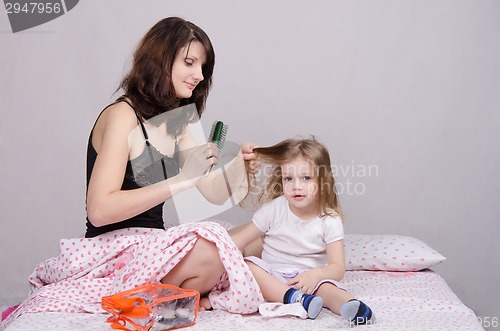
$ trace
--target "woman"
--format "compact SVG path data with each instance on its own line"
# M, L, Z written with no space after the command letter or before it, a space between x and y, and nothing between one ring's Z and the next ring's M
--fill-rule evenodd
M224 177L211 172L208 176L203 176L207 169L218 162L218 151L213 144L197 145L186 124L192 115L180 107L195 103L198 117L202 114L212 81L215 56L209 37L197 26L180 18L172 17L160 21L144 36L135 52L131 70L121 83L124 95L100 114L90 135L87 159L87 238L114 230L131 227L163 228L162 203L181 191L196 186L208 201L220 204L227 200L228 196ZM201 238L185 259L161 281L176 285L197 290L203 294L211 290L223 271L215 245ZM137 174L132 170L141 157L149 160L149 149L162 155L156 162L167 159L174 164L174 176L167 178L151 178L144 184L137 182ZM176 112L174 128L167 128L168 118L159 125L149 124L168 112ZM235 167L229 173L229 183L240 184L244 174ZM146 145L146 136L150 144Z
M211 295L222 295L225 290L242 292L250 285L259 288L244 265L241 255L231 253L237 250L227 232L219 225L211 222L182 225L164 230L162 210L164 202L180 192L195 186L211 203L222 204L239 188L246 185L245 159L252 173L259 168L250 144L243 144L237 156L225 169L225 174L211 169L219 160L218 148L212 143L197 145L187 125L195 118L201 116L211 86L215 57L211 42L205 32L192 23L180 18L172 17L161 20L148 31L139 44L135 52L131 69L120 84L124 94L100 113L90 134L87 153L87 229L85 238L64 239L60 241L61 254L39 265L30 277L32 294L0 325L0 330L23 313L42 311L81 312L102 312L99 301L104 296L147 283L157 281L196 290L205 295L218 285ZM262 298L259 291L255 291L249 296L227 300L228 310L236 312L253 312Z

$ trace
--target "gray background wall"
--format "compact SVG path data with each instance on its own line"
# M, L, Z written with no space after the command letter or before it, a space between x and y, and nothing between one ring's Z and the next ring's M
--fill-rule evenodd
M0 171L1 175L0 298L3 303L13 303L28 294L27 278L36 264L56 254L59 238L79 236L84 232L85 204L85 155L88 133L99 111L114 98L113 93L128 66L133 49L142 35L161 18L176 15L191 20L206 30L212 39L217 54L213 89L203 123L208 128L216 118L229 124L229 140L237 142L252 141L260 145L268 145L292 136L313 134L328 147L338 170L342 204L348 216L345 226L346 232L370 234L401 234L420 238L449 259L435 268L462 300L481 317L498 317L499 269L498 223L500 214L498 199L500 76L500 2L478 0L338 1L153 1L85 0L61 18L18 34L12 34L5 12L0 12ZM237 223L246 221L250 214L239 209L230 209L217 217Z

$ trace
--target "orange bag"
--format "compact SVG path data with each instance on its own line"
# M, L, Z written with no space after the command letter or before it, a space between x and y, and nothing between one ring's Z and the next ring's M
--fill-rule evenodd
M170 330L190 326L194 324L196 319L199 304L200 296L199 292L195 290L187 290L171 285L156 283L151 283L102 298L102 308L113 315L106 320L115 329L130 331L136 330L141 331L157 331Z

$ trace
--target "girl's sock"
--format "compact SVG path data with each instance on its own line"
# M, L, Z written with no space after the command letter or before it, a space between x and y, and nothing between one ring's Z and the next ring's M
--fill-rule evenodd
M355 299L351 299L343 305L340 309L340 313L342 317L356 325L371 324L375 323L375 317L370 308L366 304L359 300Z
M304 308L307 312L308 318L312 319L316 318L323 307L323 301L321 297L304 293L304 292L297 290L293 288L289 288L285 293L283 301L286 304L300 302Z

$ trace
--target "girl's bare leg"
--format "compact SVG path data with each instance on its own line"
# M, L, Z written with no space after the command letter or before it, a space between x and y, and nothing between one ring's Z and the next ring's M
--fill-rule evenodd
M351 294L341 289L330 283L323 283L318 289L315 294L321 296L324 302L324 307L341 316L348 321L354 324L360 325L365 324L371 324L375 323L376 318L369 306L359 300L355 299Z
M268 302L283 302L284 295L288 288L290 287L283 283L274 277L262 268L251 262L247 261L247 263L253 275L257 282L265 300Z
M336 314L340 315L340 307L348 301L355 298L351 294L346 291L341 289L334 285L330 283L323 283L318 289L315 294L319 296L323 299L324 306Z
M194 289L200 292L201 296L208 294L217 283L225 269L222 263L215 244L203 238L199 238L196 242L194 246L180 262L160 281L164 283L188 289Z
M304 293L300 291L291 289L291 287L277 279L259 266L251 262L247 261L247 263L251 271L259 286L264 298L268 302L284 302L282 303L300 302L306 311L309 318L313 319L317 317L323 306L323 302L319 296L315 296Z

